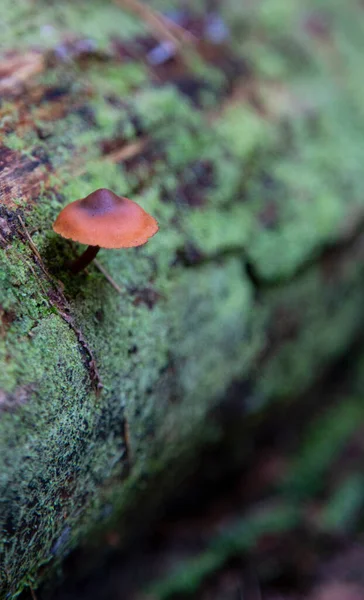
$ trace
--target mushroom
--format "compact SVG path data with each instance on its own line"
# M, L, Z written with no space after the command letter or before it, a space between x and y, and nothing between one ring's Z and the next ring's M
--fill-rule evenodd
M88 245L88 247L82 255L71 264L72 273L77 273L87 266L95 257L101 248L126 248L138 246L146 243L148 239L158 232L158 222L135 202L125 197L119 196L107 189L102 188L93 192L84 198L75 201L69 204L61 211L53 225L53 230L63 237Z

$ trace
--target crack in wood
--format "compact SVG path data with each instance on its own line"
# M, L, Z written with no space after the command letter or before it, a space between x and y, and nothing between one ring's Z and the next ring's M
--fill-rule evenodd
M59 315L69 326L73 331L84 353L88 354L87 367L92 385L98 397L103 386L94 355L92 350L85 338L80 328L77 327L71 314L69 313L70 309L69 304L61 288L61 284L51 276L45 267L40 254L29 233L20 215L17 216L20 223L29 246L38 266L42 271L52 287L46 294L50 303L56 310ZM45 291L41 283L41 288Z

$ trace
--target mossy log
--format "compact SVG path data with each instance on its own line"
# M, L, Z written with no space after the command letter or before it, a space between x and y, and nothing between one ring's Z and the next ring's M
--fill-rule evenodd
M117 5L102 0L46 1L3 0L0 24L0 414L0 597L12 598L26 585L34 585L95 529L118 521L121 538L135 529L192 467L200 445L219 436L219 424L207 418L234 381L247 382L249 391L241 400L242 410L254 415L279 398L296 398L355 340L363 324L364 256L363 236L364 202L362 178L364 129L362 64L364 32L363 6L358 2L277 0L253 3L225 0L212 11L201 3L191 3L191 12L173 12L173 18L194 34L180 46L165 43L162 32ZM84 273L71 277L66 265L81 249L56 235L51 226L61 207L101 186L134 199L158 219L161 231L145 246L138 249L100 251L100 259ZM162 0L153 6L163 11Z

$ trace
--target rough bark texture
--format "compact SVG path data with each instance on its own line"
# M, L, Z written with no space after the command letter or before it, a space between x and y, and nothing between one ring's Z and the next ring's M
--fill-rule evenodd
M248 381L249 394L240 400L245 411L255 414L277 398L298 396L354 340L363 322L363 239L364 199L362 182L364 125L362 63L364 31L363 8L360 2L266 0L252 3L230 0L212 9L193 3L193 11L177 17L195 34L195 46L157 64L162 45L140 19L105 1L40 2L4 0L1 19L0 108L0 461L1 597L11 598L26 585L35 584L96 528L117 520L126 530L133 529L190 467L199 446L219 433L218 425L206 418L233 381ZM53 234L51 224L61 207L101 186L139 200L160 222L160 232L145 248L100 252L100 263L121 289L117 290L96 266L71 278L64 265L81 249Z

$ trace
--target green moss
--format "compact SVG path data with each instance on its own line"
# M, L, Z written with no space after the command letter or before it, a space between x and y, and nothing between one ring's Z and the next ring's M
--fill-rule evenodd
M205 551L188 560L182 561L180 565L170 574L151 585L148 591L153 598L164 600L179 594L189 595L195 593L207 577L222 567L231 556L245 552L252 551L256 546L262 536L278 533L282 534L298 525L300 518L300 512L291 506L277 506L265 511L261 511L241 519L234 523L232 527L214 536Z
M270 146L274 140L274 129L270 123L250 108L243 104L240 106L234 106L227 109L224 114L224 119L217 122L216 127L224 142L224 146L229 148L230 152L235 155L241 160L247 160L255 153L268 145Z
M146 67L142 64L134 62L124 65L111 65L93 68L88 74L88 79L93 87L104 94L113 93L119 96L124 96L134 89L140 86L149 79Z
M357 430L363 414L363 407L361 398L352 398L329 409L311 425L306 433L301 449L297 457L293 459L282 485L283 490L292 497L303 498L316 493L320 490L323 484L325 473L342 451L353 432Z
M341 481L339 481L337 488L332 494L322 512L320 519L320 526L323 530L333 532L331 531L348 533L346 532L352 529L354 522L355 524L364 504L364 481L361 473L355 473L347 476Z
M106 11L103 0L94 1L90 12L88 2L82 1L76 4L70 0L56 4L43 1L36 7L18 0L14 1L4 0L2 16L2 27L1 31L3 44L10 45L16 41L18 48L33 46L44 48L53 47L61 42L66 34L93 40L99 48L107 48L111 35L123 38L133 37L144 30L141 24L128 13L111 3Z
M187 212L183 216L184 229L188 239L201 251L207 255L212 255L222 252L236 251L240 250L243 251L245 244L251 233L252 221L251 216L244 205L242 206L234 206L231 210L211 209L206 212L202 210L201 211Z
M355 213L363 205L359 190L359 166L357 153L362 133L362 125L359 121L355 132L354 114L341 112L343 108L341 102L326 111L325 117L318 119L317 126L318 132L313 136L308 122L297 120L291 130L292 142L289 154L281 156L278 161L274 158L269 167L270 176L268 181L257 178L248 183L248 193L254 211L259 214L265 203L274 202L278 212L277 222L270 228L263 228L257 219L256 230L248 247L248 252L261 277L268 279L291 276L301 264L314 255L318 249L336 239L345 229L345 220L350 227L350 212Z
M324 270L314 267L284 287L285 291L283 299L280 288L273 289L265 295L263 310L265 315L266 331L273 347L269 361L262 368L257 390L263 398L284 397L297 394L311 384L313 375L317 368L323 368L341 353L341 349L347 345L355 337L358 323L362 317L360 298L362 294L363 276L360 266L353 257L352 261L345 262L330 282L325 281ZM278 342L277 348L274 347L274 339Z
M11 496L7 495L12 516L12 530L7 524L4 584L13 592L25 581L36 580L36 569L44 562L61 556L73 546L111 502L115 511L124 510L128 498L137 493L142 477L162 469L181 449L181 440L206 438L206 431L200 428L201 417L233 378L246 372L254 354L254 345L245 346L242 340L252 336L250 329L251 286L243 275L239 261L229 259L217 278L215 268L209 265L200 272L197 286L194 271L169 273L177 240L161 236L140 250L102 252L99 259L126 292L120 296L95 269L72 280L62 269L62 247L69 248L69 243L58 242L59 258L53 255L57 237L45 229L56 209L56 202L43 197L27 222L29 228L38 227L33 237L48 269L63 281L71 316L93 353L105 388L99 400L94 396L88 366L89 356L76 334L57 312L57 306L47 301L40 286L51 291L57 283L46 280L37 265L30 269L33 259L25 243L17 242L2 256L1 274L7 278L0 297L0 305L18 315L6 334L6 367L1 376L0 388L14 394L20 385L28 390L26 403L3 418L4 433L1 437L6 449L0 453L4 462L11 451L13 466L24 464L12 489L19 495L19 506L27 506L26 513L13 516ZM130 429L129 452L138 465L129 485L116 496L112 488L107 492L107 481L123 475L125 466L124 418ZM103 171L108 183L113 188L120 182L121 171L115 166ZM64 190L66 196L86 193L81 179ZM20 566L15 560L29 544L30 535L33 550ZM197 347L193 323L204 323ZM35 498L41 498L47 507L39 516ZM175 427L187 410L189 414L185 428ZM90 168L92 186L102 171ZM214 325L217 310L220 314L222 328L217 331ZM3 470L2 489L7 489L8 470ZM204 305L207 295L215 300L209 308ZM148 289L155 304L148 308ZM42 533L31 534L41 523ZM186 312L180 313L181 295ZM146 195L152 203L153 195Z
M11 134L7 136L6 137L6 144L10 149L19 151L20 150L27 149L29 148L27 140L25 140L19 137L14 133Z

